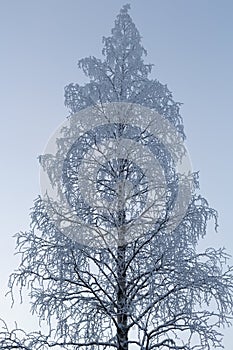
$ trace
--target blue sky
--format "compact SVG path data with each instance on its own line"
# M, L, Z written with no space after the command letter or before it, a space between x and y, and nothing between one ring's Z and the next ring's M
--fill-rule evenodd
M102 35L109 35L116 15L125 2L104 0L42 0L38 1L24 0L7 0L0 3L0 41L1 53L0 57L1 135L0 141L1 163L0 182L1 186L0 217L1 230L0 241L0 314L13 325L12 320L17 320L18 324L29 328L37 325L27 314L28 306L17 306L10 311L10 299L3 298L6 288L8 276L17 265L17 257L13 257L15 242L11 235L20 230L27 230L29 223L29 210L39 192L39 169L37 156L42 153L49 137L69 113L63 105L63 90L65 85L71 82L85 82L84 78L76 63L78 59L90 55L100 56L102 45ZM190 152L194 170L200 170L201 191L219 213L219 233L215 234L211 229L207 238L208 245L225 246L230 254L233 254L232 220L233 126L232 106L233 94L233 46L232 42L233 26L233 2L229 0L144 0L131 1L131 15L143 38L143 44L148 52L147 61L155 64L152 75L167 84L176 100L184 103L181 109L187 138L187 146ZM231 350L230 334L233 330L225 330L225 348Z

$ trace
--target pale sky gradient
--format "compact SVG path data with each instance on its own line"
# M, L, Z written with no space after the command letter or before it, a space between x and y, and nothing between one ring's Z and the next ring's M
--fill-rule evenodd
M69 112L63 107L63 87L69 83L86 81L76 65L77 59L91 55L100 56L102 45L102 35L109 36L116 15L125 1L103 0L0 0L0 58L1 136L0 140L1 164L0 180L1 188L0 211L1 215L0 256L0 315L13 326L13 320L17 321L18 325L32 329L36 327L37 321L29 317L27 304L10 309L10 298L3 298L7 288L8 275L17 267L17 258L13 257L15 242L11 235L20 230L27 230L29 223L29 210L39 192L39 169L37 156L42 153L49 137ZM225 246L233 256L232 215L233 187L232 183L233 163L233 118L232 113L233 91L233 0L132 0L130 13L143 38L143 44L148 52L147 61L155 64L152 75L167 85L174 95L174 99L184 103L181 110L187 137L187 146L190 152L194 170L200 170L201 189L211 205L219 211L219 234L214 234L211 229L207 241L209 245ZM232 350L231 334L233 329L224 330L225 338L224 343L227 350Z

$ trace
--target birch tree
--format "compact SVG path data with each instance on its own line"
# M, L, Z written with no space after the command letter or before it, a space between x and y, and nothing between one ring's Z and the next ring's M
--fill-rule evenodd
M0 349L72 349L101 350L105 349L130 350L175 349L192 350L222 347L220 327L230 325L233 304L232 293L232 268L226 264L228 256L224 249L209 248L200 252L198 248L198 241L206 236L208 222L212 219L217 229L217 213L199 193L198 174L191 171L188 156L184 143L185 137L179 102L175 102L167 86L150 77L152 65L144 62L146 52L141 43L141 37L129 14L129 5L125 5L118 14L110 36L103 38L102 60L92 56L81 60L77 63L90 81L84 85L73 83L65 87L65 105L70 109L70 117L55 133L47 147L48 152L40 157L42 186L42 194L35 200L31 215L31 231L17 233L17 249L22 256L20 266L10 277L9 283L10 293L14 301L15 289L19 288L21 296L27 290L30 294L32 311L37 313L39 320L47 324L48 330L46 334L39 330L28 334L20 329L9 330L3 320L0 336Z

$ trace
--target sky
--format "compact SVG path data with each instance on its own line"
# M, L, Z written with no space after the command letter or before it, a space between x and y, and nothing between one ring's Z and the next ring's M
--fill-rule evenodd
M0 126L1 130L0 147L1 160L0 183L1 188L0 205L0 316L8 321L11 327L14 320L21 326L30 329L37 328L37 319L29 316L28 299L21 307L17 302L11 310L10 297L5 298L8 276L17 266L19 259L14 253L15 241L12 235L21 230L27 230L29 226L29 213L35 199L40 193L38 156L42 154L49 137L69 113L64 106L64 86L72 82L84 83L86 80L77 67L77 60L90 55L101 56L102 36L109 36L114 20L124 2L116 0L39 0L0 0L0 97L1 101ZM211 206L219 211L219 226L218 233L213 232L211 225L205 244L212 246L225 246L229 254L233 255L232 216L233 130L232 111L233 89L233 44L232 40L233 28L233 2L229 0L135 0L128 1L131 5L130 13L142 36L142 42L148 53L146 61L154 64L152 77L157 78L171 90L175 100L183 103L181 110L187 137L186 145L189 151L194 171L200 171L201 193L207 198ZM223 331L225 335L223 344L227 350L231 350L231 328Z

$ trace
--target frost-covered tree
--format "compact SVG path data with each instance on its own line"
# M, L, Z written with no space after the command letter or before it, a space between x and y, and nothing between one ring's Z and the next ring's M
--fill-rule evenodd
M198 240L206 235L208 221L213 219L216 225L217 213L198 192L198 175L194 173L179 178L172 154L164 147L163 140L170 140L175 132L179 142L175 143L177 155L182 156L184 149L180 142L185 138L182 120L179 110L180 104L173 101L172 95L167 86L149 77L153 65L143 63L146 52L141 43L141 37L129 14L129 4L120 10L110 37L103 37L103 60L92 57L81 59L78 64L90 81L86 85L70 84L65 89L65 104L70 109L69 126L65 126L57 139L57 149L55 154L46 154L40 157L41 164L53 187L57 187L61 177L60 197L41 196L36 199L31 214L31 231L17 233L17 248L22 256L20 267L10 277L10 294L18 285L21 291L29 289L33 311L37 312L39 319L48 324L48 333L35 332L28 334L19 329L10 331L4 322L0 335L0 349L92 349L145 350L160 349L210 349L214 347L222 347L219 327L229 325L233 309L232 287L232 267L226 266L227 255L224 250L209 248L202 252L197 251ZM82 132L82 122L89 118L92 123L97 114L106 117L106 123ZM163 169L166 190L157 179L157 169L150 158L151 153ZM159 122L158 115L163 118L162 138L154 137L150 127ZM65 197L71 209L64 214L58 200ZM94 178L96 192L91 191L92 183L89 176L99 165ZM185 197L180 196L180 187L186 188ZM82 135L73 142L78 128ZM149 109L153 118L146 119ZM124 118L117 116L122 109ZM85 184L81 189L76 182ZM177 198L181 198L177 211Z

